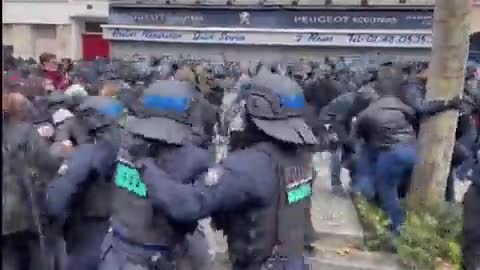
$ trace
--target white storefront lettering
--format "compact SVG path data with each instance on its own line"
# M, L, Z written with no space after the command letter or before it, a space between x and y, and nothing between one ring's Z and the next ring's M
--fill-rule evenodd
M387 47L410 48L431 48L432 42L432 37L430 33L398 34L394 33L390 34L367 34L363 33L359 34L345 33L298 33L290 31L281 32L277 31L250 31L246 30L242 31L186 30L182 29L176 30L158 29L145 29L122 27L124 28L108 26L104 26L104 38L111 40L122 40L141 41L164 42L189 43L226 44L270 45L335 46L358 47Z
M362 44L366 43L375 44L380 44L403 45L431 45L432 40L431 39L431 35L407 34L349 34L349 42L355 44Z

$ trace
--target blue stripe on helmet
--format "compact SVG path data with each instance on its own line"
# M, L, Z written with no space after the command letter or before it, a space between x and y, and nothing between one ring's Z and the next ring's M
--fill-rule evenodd
M106 106L99 108L98 111L101 114L114 118L116 118L120 117L123 113L124 112L124 108L122 104L118 102L112 102L112 103Z
M302 95L293 95L291 96L282 96L281 99L282 106L290 108L304 108L305 104L304 96Z
M188 97L172 97L162 96L148 95L143 96L143 103L145 108L154 109L159 109L171 111L182 112L186 111L188 107Z

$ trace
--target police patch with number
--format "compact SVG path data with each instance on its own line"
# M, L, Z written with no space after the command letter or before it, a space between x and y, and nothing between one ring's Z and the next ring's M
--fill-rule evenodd
M304 200L312 196L312 192L311 183L312 179L307 170L303 168L299 167L289 167L285 169L285 176L287 196L288 203L291 205Z
M128 191L135 194L137 196L142 198L146 198L148 194L147 193L147 187L143 181L141 177L140 173L137 168L125 161L119 160L117 164L115 175L115 185L120 188Z

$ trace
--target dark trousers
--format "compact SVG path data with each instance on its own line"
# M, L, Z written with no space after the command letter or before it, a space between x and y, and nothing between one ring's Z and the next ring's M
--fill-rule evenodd
M356 157L354 162L355 172L352 176L351 185L351 189L353 193L360 194L366 197L367 199L372 200L375 198L376 193L375 189L374 176L376 163L378 156L378 151L366 144L360 146Z
M99 268L101 270L192 270L191 261L184 256L184 250L183 250L177 254L172 250L167 251L160 248L141 246L136 244L128 243L114 235L114 233L108 233L105 238L102 244L100 256L101 262Z
M6 270L29 270L40 269L38 268L41 264L41 256L40 247L37 234L25 232L21 232L5 236L2 236L2 268Z
M69 232L69 236L67 239L68 259L68 270L97 270L100 262L100 252L101 245L109 227L109 223L108 219L100 219L98 220L86 220L83 222L75 225Z
M405 188L410 179L416 160L416 144L410 144L398 145L389 151L381 152L378 157L376 169L375 180L376 187L380 201L381 206L390 218L394 230L397 230L404 221L404 213L401 208L399 196L399 191Z
M301 256L297 257L290 257L286 260L282 259L274 260L272 258L271 263L267 262L262 265L253 264L242 266L233 265L232 269L235 270L306 270L310 268L305 263L305 258Z
M343 167L349 170L352 175L356 169L351 166L352 160L354 156L354 150L347 146L343 144L338 144L331 152L330 166L331 178L331 185L334 186L342 185L341 178L341 171Z
M304 208L305 214L305 233L304 237L305 243L309 245L314 243L317 239L316 238L316 232L313 225L312 218L311 210L312 204L311 198L310 198L308 203L308 207Z
M480 270L480 187L476 186L472 184L467 192L464 197L464 244L463 248L464 264L466 270Z
M352 188L354 192L358 192L364 195L371 200L378 198L382 208L387 214L392 224L393 230L398 230L399 226L403 223L405 218L403 210L401 209L399 191L405 190L416 161L416 143L399 144L388 150L380 151L372 149L367 146L362 149L362 156L358 159L356 168L357 172L355 184Z
M53 266L54 270L61 270L65 269L65 245L63 239L59 237L52 237L46 241L46 245L48 245L48 250L42 253L40 246L38 235L30 232L20 232L2 237L2 269L11 270L42 270L42 263L47 262L45 255L50 257L52 264L48 266Z
M334 186L338 186L342 185L341 179L342 159L343 152L343 148L339 145L333 150L331 154L330 165L331 179L331 183L332 187Z
M453 151L452 158L449 175L448 174L445 196L446 201L453 202L455 199L455 170L459 170L461 171L470 168L463 168L461 167L465 162L467 166L469 162L473 157L473 149L475 141L476 136L476 132L472 127L465 135L457 140L454 147ZM460 172L460 175L465 175L466 172Z

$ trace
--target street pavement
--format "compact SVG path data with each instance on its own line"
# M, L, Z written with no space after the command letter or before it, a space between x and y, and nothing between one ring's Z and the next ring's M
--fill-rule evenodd
M317 171L317 178L314 182L312 208L312 221L321 239L315 243L316 250L315 254L306 254L307 260L310 265L310 269L344 270L348 269L377 270L398 270L403 269L399 264L395 255L382 253L371 253L364 251L363 244L364 232L359 222L356 210L350 197L339 197L331 194L330 189L329 153L319 153L314 159L313 164ZM214 231L208 226L209 220L203 220L203 227L208 228L205 233L212 247L211 253L215 255L216 269L230 269L226 241L221 232ZM469 185L470 184L456 181L457 200L461 201ZM348 170L342 169L341 179L344 186L348 191L349 178Z

